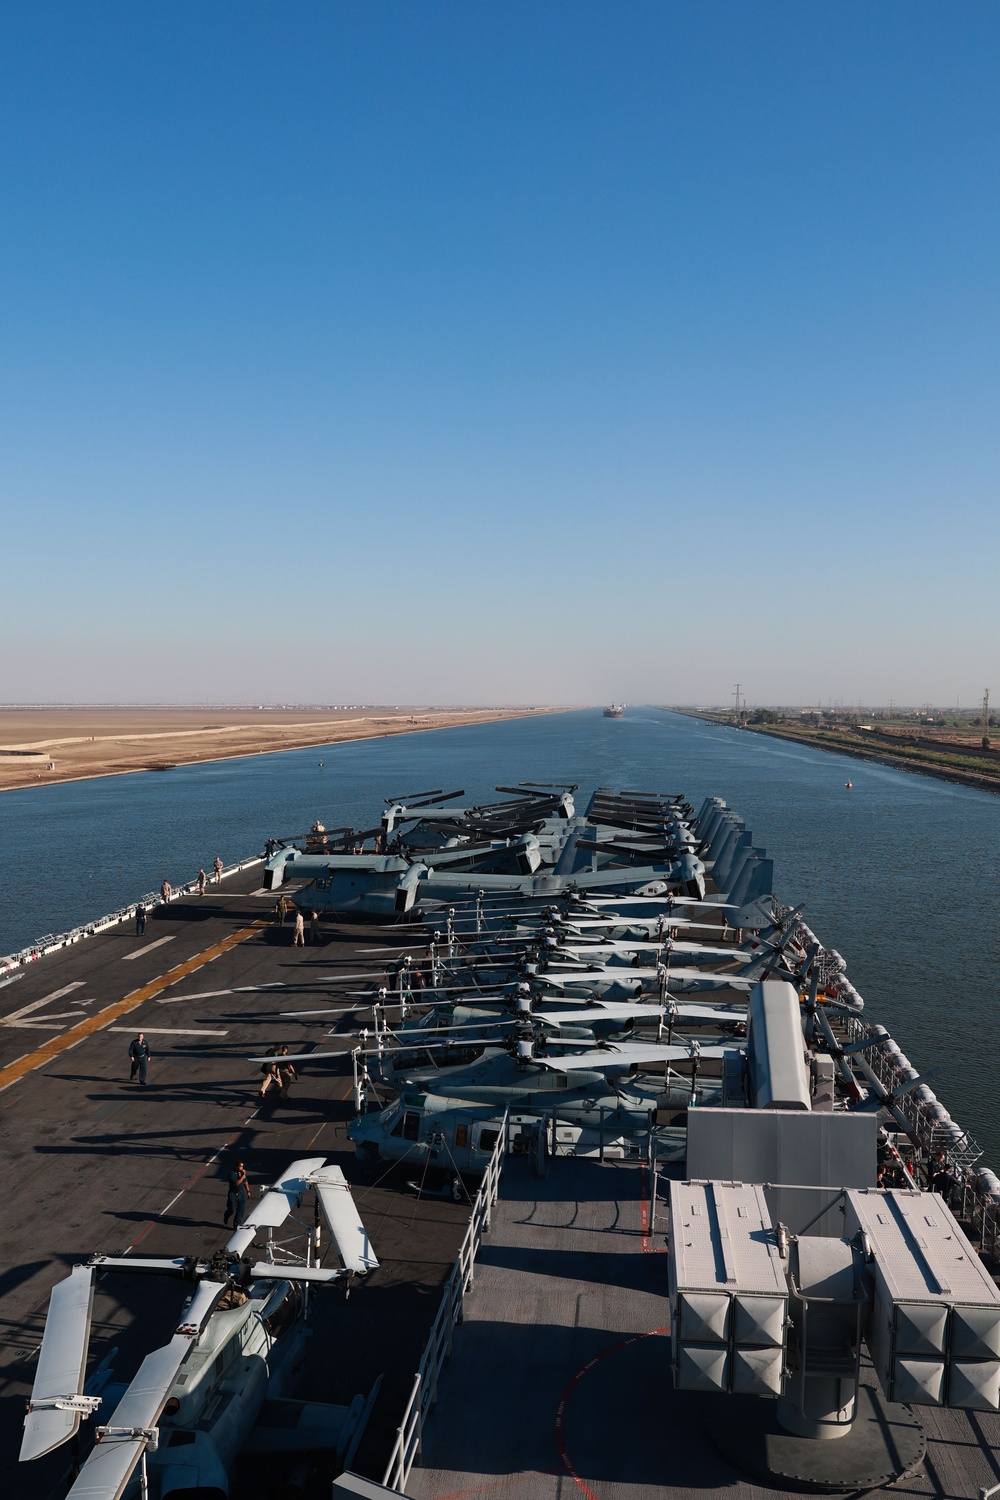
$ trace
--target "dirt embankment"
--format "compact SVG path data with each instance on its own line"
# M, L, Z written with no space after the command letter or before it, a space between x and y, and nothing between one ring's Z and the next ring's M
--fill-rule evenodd
M0 790L147 770L168 770L179 765L520 717L558 711L549 707L443 707L418 707L326 710L309 709L101 708L0 709Z
M946 742L921 736L887 735L861 739L830 731L789 728L782 726L746 725L744 731L801 744L829 752L1000 794L1000 760L995 771L991 766L983 770L948 764L949 760L964 759L965 744L950 745ZM681 710L674 711L688 712L689 716L724 725L731 722L717 715ZM992 760L992 752L981 752L984 760Z

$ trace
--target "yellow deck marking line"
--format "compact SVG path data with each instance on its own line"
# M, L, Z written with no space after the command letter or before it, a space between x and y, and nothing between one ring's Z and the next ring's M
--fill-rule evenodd
M80 1023L6 1066L0 1069L0 1092L62 1053L141 1005L181 979L196 971L249 938L262 928L273 925L270 919L258 919L249 926L234 933L120 1000L84 1018Z

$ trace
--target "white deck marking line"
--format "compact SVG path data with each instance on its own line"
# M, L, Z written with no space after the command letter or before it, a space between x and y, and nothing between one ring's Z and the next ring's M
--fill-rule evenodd
M62 1026L49 1024L53 1022L59 1022L69 1019L77 1019L79 1015L79 1011L56 1013L47 1012L43 1018L30 1018L12 1021L7 1023L11 1029L27 1029L36 1028L61 1031Z
M192 1029L172 1028L162 1028L139 1026L110 1026L105 1029L111 1032L117 1032L128 1033L134 1036L140 1031L145 1035L186 1036L224 1036L229 1034L228 1030L210 1030L203 1028Z
M270 982L264 985L254 986L242 986L233 988L172 997L159 997L156 1003L167 1004L221 997L235 994L261 992L276 988L285 988L285 982Z
M144 1228L126 1248L122 1254L127 1255L148 1233L156 1221L164 1216L189 1190L193 1185L203 1177L208 1170L237 1139L239 1131L234 1131L218 1149L162 1209L156 1212ZM249 1117L252 1119L257 1111Z
M255 921L174 967L165 974L140 986L121 999L80 1017L76 1025L40 1044L31 1051L0 1068L0 1093L13 1085L29 1073L43 1067L55 1058L158 995L161 990L176 983L257 934L266 923Z
M171 934L144 945L131 953L122 956L122 961L132 961L145 954L175 939L176 934Z
M160 999L157 1003L175 1003L179 1001L221 997L232 994L265 992L276 988L296 988L302 983L307 985L332 984L342 980L354 980L373 977L378 971L366 971L360 974L312 976L306 976L305 981L273 981L257 985L249 985ZM179 979L173 983L183 982Z
M180 1190L175 1195L154 1217L162 1218L184 1195L192 1184L188 1184ZM199 1178L212 1165L216 1162L231 1142L228 1142L223 1146L204 1164L204 1170L199 1174ZM125 1255L132 1247L131 1245L126 1248ZM236 1140L234 1135L230 1140Z
M57 990L42 998L23 1007L0 1020L0 1025L16 1025L22 1017L32 1014L48 1004L59 999L75 990L84 986L85 981L75 981Z
M199 993L192 995L186 995L171 997L157 997L156 1004L169 1004L200 1000L220 997L232 994L232 990L227 989Z

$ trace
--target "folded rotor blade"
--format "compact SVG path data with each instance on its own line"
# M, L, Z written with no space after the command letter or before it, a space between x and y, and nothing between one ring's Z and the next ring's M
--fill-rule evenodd
M284 1281L328 1283L337 1279L342 1273L336 1269L287 1265L274 1262L263 1261L253 1263L250 1268L251 1279L270 1279Z
M587 1070L606 1074L615 1072L642 1071L643 1066L661 1061L667 1062L690 1060L691 1054L687 1046L675 1044L638 1043L597 1049L562 1058L535 1058L543 1067L560 1072ZM697 1054L701 1060L720 1059L733 1049L720 1046L702 1046Z
M555 952L568 954L578 958L595 957L604 954L624 954L663 951L663 942L628 939L620 939L606 942L584 942L560 941ZM731 960L737 957L747 958L746 954L740 952L731 945L711 945L682 941L674 941L671 946L671 952L702 956L713 959Z
M472 981L462 984L433 986L429 985L422 989L413 987L409 992L408 1006L418 1006L433 1003L436 998L446 993L462 992L471 994L484 993L490 989L500 989L507 988L516 981L504 980L493 980L487 982L480 992L475 991ZM371 1001L374 993L370 990L364 991L346 991L349 996L367 997ZM389 990L389 994L395 994L399 991Z
M77 1397L83 1392L93 1301L93 1269L89 1266L77 1266L52 1289L32 1393L24 1423L24 1434L19 1457L21 1461L37 1459L73 1437L79 1428L83 1412L48 1404Z
M335 1014L340 1015L349 1015L364 1010L371 1009L376 1004L381 1009L401 1008L399 1002L383 1005L376 996L369 996L370 1003L366 1005L362 1004L351 1006L329 1007L317 1009L300 1011L280 1012L279 1015L284 1018L305 1018Z
M308 987L316 986L320 984L334 986L343 981L352 981L370 979L373 983L381 977L384 971L376 966L366 971L347 973L341 973L309 979ZM278 986L261 986L253 988L270 988ZM286 984L281 987L290 988L291 985Z
M360 1217L348 1184L341 1169L331 1164L314 1173L310 1181L316 1190L322 1214L328 1226L340 1259L345 1269L362 1275L377 1268L379 1263L372 1249L367 1231Z
M156 1258L96 1256L92 1260L92 1266L100 1273L109 1270L131 1272L144 1272L168 1275L183 1275L191 1263L184 1257Z
M99 1431L98 1440L69 1493L67 1500L119 1500L149 1441L148 1433L156 1425L183 1364L221 1297L227 1291L227 1284L204 1280L199 1284L185 1318L169 1342L146 1357L104 1429Z
M617 1002L591 1005L559 1012L539 1011L534 1012L532 1018L556 1027L566 1024L582 1025L592 1025L600 1021L612 1020L659 1021L667 1014L666 1008L639 1001L635 1003Z
M310 1175L324 1165L325 1157L296 1160L288 1167L277 1182L272 1185L250 1212L244 1221L227 1242L226 1250L240 1257L252 1243L259 1228L275 1228L282 1224L300 1200L307 1188ZM290 1061L289 1057L283 1055L280 1062ZM264 1060L274 1062L274 1058Z
M654 981L659 977L656 969L649 968L635 969L625 966L607 968L571 970L547 971L533 976L538 982L555 987L578 987L598 983L618 983L624 986L645 980ZM670 967L667 972L667 982L705 982L717 987L752 988L754 981L742 977L740 973L726 974L704 971L694 968L678 968Z

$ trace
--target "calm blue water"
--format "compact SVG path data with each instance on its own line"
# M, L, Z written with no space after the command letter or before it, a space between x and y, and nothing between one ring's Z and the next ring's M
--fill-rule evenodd
M456 729L0 794L3 865L0 887L0 954L100 915L169 880L188 880L219 853L226 862L259 850L267 836L303 832L317 816L328 825L372 826L385 796L436 787L465 789L471 798L487 797L497 782L574 780L587 790L598 784L723 796L744 817L776 863L776 891L789 902L807 901L805 916L822 940L845 955L850 977L867 1000L869 1014L888 1026L917 1067L942 1069L932 1086L959 1120L979 1138L995 1168L1000 1162L1000 1113L994 1088L997 951L995 915L1000 905L1000 798L650 709L630 709L622 720L605 720L597 710Z

